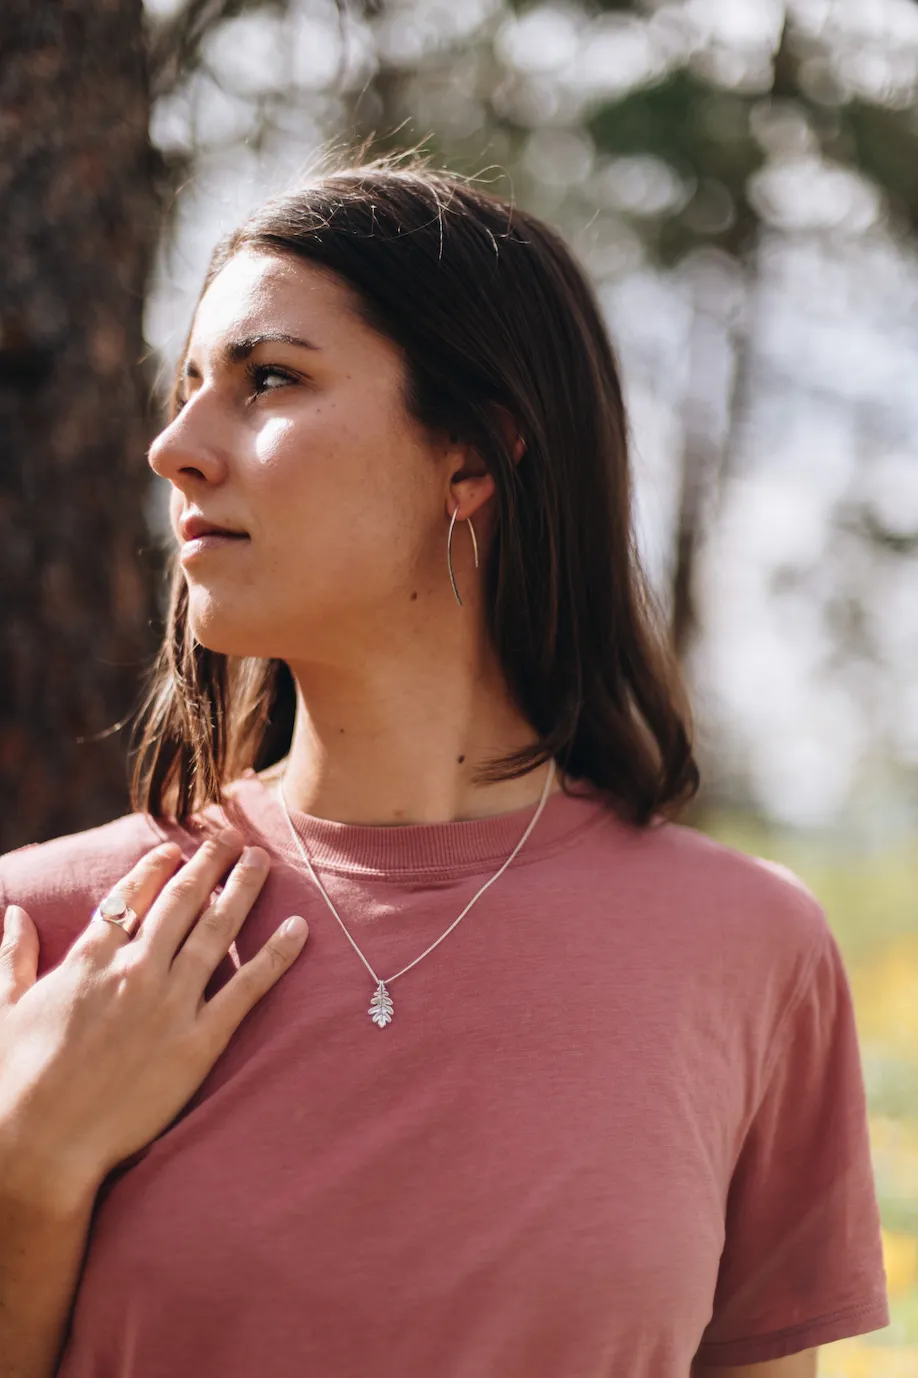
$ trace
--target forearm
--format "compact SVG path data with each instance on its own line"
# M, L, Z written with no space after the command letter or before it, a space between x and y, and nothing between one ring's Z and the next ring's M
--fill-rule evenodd
M11 1175L0 1172L0 1378L51 1378L56 1373L69 1317L84 1258L95 1192L89 1191L64 1204L32 1192L22 1191Z

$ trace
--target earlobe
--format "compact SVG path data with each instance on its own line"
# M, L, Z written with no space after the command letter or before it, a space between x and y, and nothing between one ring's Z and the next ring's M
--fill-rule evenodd
M451 517L458 509L458 520L464 520L478 512L490 499L496 491L496 485L491 472L485 472L472 478L456 478L451 486L447 499L447 514Z

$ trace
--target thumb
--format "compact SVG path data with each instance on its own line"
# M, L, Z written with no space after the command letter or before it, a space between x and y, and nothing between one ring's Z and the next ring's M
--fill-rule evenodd
M6 908L0 945L0 997L15 1003L37 980L39 944L37 929L27 912L20 906L13 904Z

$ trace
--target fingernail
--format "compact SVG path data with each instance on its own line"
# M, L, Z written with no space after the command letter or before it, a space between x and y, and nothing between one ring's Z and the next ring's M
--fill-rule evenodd
M264 866L270 864L270 857L266 850L262 847L246 845L243 850L240 860L254 866Z
M291 916L281 927L281 935L285 937L293 938L297 939L305 937L308 931L308 927L305 920L302 916Z

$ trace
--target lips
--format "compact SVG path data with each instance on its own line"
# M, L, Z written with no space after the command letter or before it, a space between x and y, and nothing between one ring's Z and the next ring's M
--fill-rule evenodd
M200 537L212 535L238 539L248 539L248 533L235 529L225 527L198 516L191 516L183 519L180 524L180 533L183 540L188 542Z

